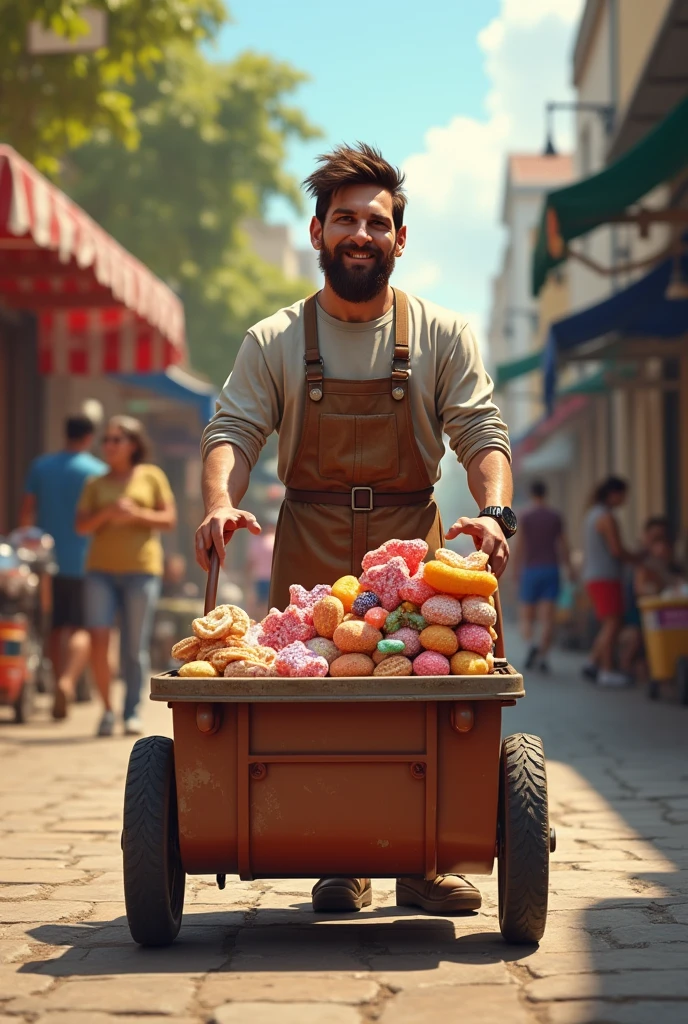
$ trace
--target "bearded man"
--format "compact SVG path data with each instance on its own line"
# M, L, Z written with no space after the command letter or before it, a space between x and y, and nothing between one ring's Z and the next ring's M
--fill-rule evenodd
M240 506L262 447L273 430L279 433L278 473L286 488L275 540L270 604L282 608L289 603L289 585L296 582L309 589L348 574L360 575L363 554L392 538L426 538L431 551L462 533L471 535L477 547L489 554L493 572L502 574L508 559L507 538L515 532L508 432L492 399L493 384L485 372L474 336L462 316L390 287L391 274L406 245L404 176L369 145L341 146L324 156L304 184L317 203L309 232L326 281L320 293L277 312L249 329L202 440L205 517L196 534L197 560L207 570L213 544L223 561L226 541L237 528L261 532L254 515ZM397 903L435 912L474 910L481 906L480 892L462 876L446 875L431 881L407 877L397 881ZM480 515L458 518L445 534L432 495L444 451L443 432L464 468ZM371 879L326 877L313 888L313 906L317 911L358 910L372 902Z

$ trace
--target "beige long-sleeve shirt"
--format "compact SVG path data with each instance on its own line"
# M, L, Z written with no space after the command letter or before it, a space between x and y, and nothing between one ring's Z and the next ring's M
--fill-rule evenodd
M409 340L411 371L410 398L415 437L433 483L439 478L439 463L444 453L443 430L461 463L466 467L478 451L487 447L500 449L510 458L508 431L492 398L493 384L485 370L474 336L464 317L415 296L409 296ZM275 430L279 432L278 473L283 483L288 477L300 441L306 395L304 357L303 299L255 325L248 332L218 400L215 415L202 434L202 458L217 444L229 442L241 449L252 469L268 436ZM318 306L318 337L326 377L361 380L390 376L394 350L393 309L374 321L355 323L336 320Z

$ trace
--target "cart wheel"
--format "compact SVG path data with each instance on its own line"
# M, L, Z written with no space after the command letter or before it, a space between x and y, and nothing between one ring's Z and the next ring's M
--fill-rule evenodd
M647 695L650 700L659 700L661 693L661 687L660 683L656 680L650 680L647 685Z
M25 681L22 686L20 693L14 705L14 721L18 724L23 724L27 722L32 714L34 706L34 687L32 682Z
M676 675L678 690L679 703L684 706L688 705L688 658L682 657L678 659L676 667Z
M151 736L139 740L134 744L130 757L125 792L122 842L125 903L130 932L136 942L145 946L161 946L170 944L177 937L181 924L184 898L185 876L179 848L173 741L167 737Z
M545 758L542 742L539 737L526 734L515 734L505 738L502 745L500 765L500 790L498 828L498 887L500 928L505 941L517 944L538 943L545 930L547 913L550 841Z

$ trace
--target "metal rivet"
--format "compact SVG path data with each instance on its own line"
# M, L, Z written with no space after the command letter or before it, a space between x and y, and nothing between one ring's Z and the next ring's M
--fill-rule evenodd
M251 778L255 780L259 780L264 778L267 772L265 764L261 763L252 763L249 770Z
M309 393L309 397L314 401L320 401L323 396L323 391L319 388L312 388Z
M405 393L403 387L395 387L392 391L392 397L396 400L400 400L404 398Z
M426 772L426 768L425 764L421 763L412 763L410 766L410 770L413 778L418 779L424 779Z

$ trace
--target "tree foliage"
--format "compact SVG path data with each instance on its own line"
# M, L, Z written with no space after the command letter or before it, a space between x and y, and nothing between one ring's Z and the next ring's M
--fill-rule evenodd
M66 150L86 142L97 128L105 129L123 144L133 149L138 141L137 117L129 91L140 74L153 76L169 44L179 41L196 44L212 37L228 16L222 0L0 0L0 139L9 142L38 167L53 175L59 171L59 158ZM35 21L74 41L89 31L82 15L86 6L107 12L108 26L107 46L90 53L69 53L34 56L27 52L29 23Z
M270 196L281 195L297 205L301 202L297 184L284 170L287 144L293 139L306 139L317 134L298 109L284 101L304 77L290 66L249 52L230 63L210 63L196 48L183 44L170 44L157 76L140 79L130 93L140 135L138 149L128 152L111 130L97 129L91 142L69 155L62 185L100 224L179 292L185 306L193 364L221 383L248 325L308 292L308 282L286 280L279 270L260 261L252 250L241 226L247 217L260 217Z

